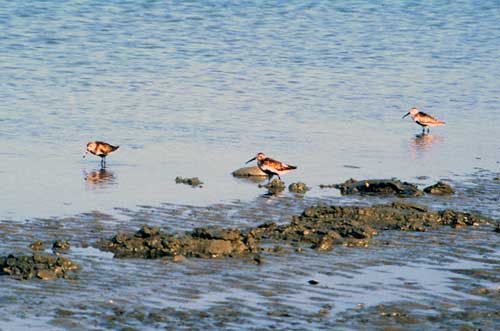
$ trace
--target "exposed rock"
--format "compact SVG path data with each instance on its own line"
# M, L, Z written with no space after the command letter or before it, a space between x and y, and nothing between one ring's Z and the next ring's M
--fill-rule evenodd
M287 242L293 244L307 244L319 251L330 251L335 245L358 246L366 246L371 238L381 230L425 231L445 225L455 227L489 223L493 221L480 215L451 210L431 211L425 206L400 202L370 206L329 206L319 205L308 208L300 215L293 217L291 222L286 224L267 223L245 230L215 227L200 228L178 235L163 233L158 229L145 226L133 235L118 234L109 240L101 240L98 244L99 248L113 252L116 257L128 257L159 258L167 256L178 256L207 258L236 257L251 253L255 254L264 251L258 245L262 240L269 244ZM277 249L267 249L274 252Z
M342 195L360 194L361 195L395 195L401 197L413 197L423 195L422 191L418 189L416 185L406 182L402 182L396 179L380 179L362 180L358 181L354 179L350 179L343 183L335 185L341 192Z
M207 239L218 239L228 241L234 241L239 239L241 235L239 229L230 229L232 228L227 229L218 227L209 227L205 228L198 228L193 231L191 235L196 238Z
M252 166L250 167L246 167L240 168L232 172L233 177L253 177L251 176L265 177L268 175L262 171L256 166Z
M332 310L333 307L331 305L327 304L325 304L319 311L317 314L317 316L321 317L322 316L326 316L330 314Z
M129 257L158 258L166 256L173 256L180 255L188 257L213 258L232 256L239 255L249 252L255 252L257 249L255 244L251 237L242 235L238 229L224 229L216 227L199 228L191 232L176 236L158 231L151 231L151 227L143 226L139 231L132 235L118 234L108 241L104 240L98 242L98 247L105 250L113 252L116 257Z
M68 241L66 240L57 240L53 242L53 249L56 250L68 250L70 247L70 245Z
M39 270L37 273L37 277L43 280L53 280L57 278L57 276L55 272L50 270Z
M0 275L10 275L12 278L20 280L25 279L25 280L37 278L44 280L52 280L58 278L71 278L73 272L79 269L80 267L67 258L60 256L56 257L35 254L31 256L22 256L16 257L12 255L0 257Z
M268 193L273 195L282 192L286 188L285 183L277 178L276 178L271 181L271 182L264 185L260 184L259 183L259 187L263 187L268 189Z
M302 215L293 217L291 223L280 225L273 223L266 223L248 231L258 240L265 239L270 240L312 244L312 248L324 251L332 249L335 245L358 246L366 246L371 238L382 230L425 231L446 225L455 227L459 226L472 225L491 222L491 220L480 215L448 210L438 211L430 211L424 206L400 202L395 202L390 204L375 205L370 207L346 206L329 206L319 205L305 209Z
M198 177L186 178L185 178L178 176L175 178L175 182L178 184L184 184L189 185L193 187L200 187L204 184L203 183Z
M451 186L444 182L440 181L435 184L431 186L424 188L424 192L429 194L438 195L453 195L455 192Z
M40 251L43 250L43 242L40 240L38 240L34 242L29 246L32 250L36 251Z
M296 182L298 183L294 183L290 184L288 188L290 192L296 193L303 194L310 190L310 189L306 184L301 182Z
M172 258L172 262L177 263L183 262L185 259L185 257L181 255L176 255Z
M252 262L258 265L262 265L266 262L265 261L264 257L260 254L256 254L253 258Z
M159 234L160 230L159 226L154 226L150 227L146 225L144 225L136 234L135 236L141 238L145 238L157 235Z

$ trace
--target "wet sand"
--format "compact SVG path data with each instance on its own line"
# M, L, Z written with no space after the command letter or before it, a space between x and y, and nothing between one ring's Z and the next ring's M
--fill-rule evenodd
M320 202L325 204L365 206L399 200L393 197L338 197L321 199L284 192L276 196L263 195L253 201L200 207L171 204L156 206L142 206L136 209L116 209L114 214L91 212L64 218L31 219L23 223L0 222L0 252L19 254L31 254L30 244L40 239L46 248L42 253L51 254L53 240L68 240L71 249L60 253L82 267L73 279L19 281L3 276L0 300L6 318L0 329L76 329L87 330L110 329L130 330L179 329L272 329L413 330L441 327L446 330L493 329L499 321L498 311L500 248L494 225L485 225L453 228L441 227L424 232L381 231L367 245L352 247L341 245L327 251L318 251L306 245L283 242L264 243L258 260L253 256L231 259L208 259L190 258L177 262L170 258L150 260L113 258L113 254L97 249L96 241L111 237L118 232L132 233L145 224L170 232L190 231L198 227L216 226L243 229L267 222L285 224L305 209ZM461 181L451 183L456 190L455 197L427 195L403 200L426 205L434 209L449 208L472 212L480 210L488 217L499 219L497 183L492 173L480 171Z

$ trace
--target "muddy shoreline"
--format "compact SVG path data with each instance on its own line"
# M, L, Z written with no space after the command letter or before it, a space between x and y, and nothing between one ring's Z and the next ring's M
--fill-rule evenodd
M112 252L116 257L122 258L126 257L157 258L179 256L205 258L238 257L246 254L263 252L263 248L258 245L262 240L277 245L287 242L306 244L317 250L323 251L330 250L336 245L359 246L367 246L371 238L380 231L387 230L414 231L426 231L443 226L459 227L486 224L492 225L496 222L482 215L454 211L449 209L438 211L431 211L426 206L401 202L395 202L390 204L376 205L369 207L345 206L313 206L305 209L301 215L293 216L291 223L280 225L273 223L264 223L252 228L244 229L214 227L198 228L183 234L172 234L161 232L159 227L150 227L145 225L135 233L131 234L118 233L110 239L98 241L97 248Z
M170 205L141 207L135 210L119 209L120 217L93 212L62 219L35 219L22 224L1 223L0 248L4 255L25 256L58 254L80 266L74 277L44 281L39 280L21 281L4 277L3 307L9 316L4 325L25 325L19 317L22 306L25 316L48 316L44 328L94 330L103 329L152 330L160 328L191 329L274 329L301 330L306 329L385 330L389 329L416 330L439 327L445 330L472 329L492 330L497 321L500 250L496 225L498 196L494 195L497 184L490 178L473 178L474 185L454 183L454 197L426 195L401 199L390 196L321 199L290 193L260 197L253 202L201 207ZM484 217L475 212L477 201L487 213ZM34 300L42 304L34 306L22 304ZM103 294L96 298L95 291Z

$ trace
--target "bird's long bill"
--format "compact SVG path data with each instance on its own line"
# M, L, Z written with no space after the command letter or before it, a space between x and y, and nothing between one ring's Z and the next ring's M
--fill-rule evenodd
M256 158L257 157L253 157L253 158L249 160L244 164L248 164L250 162L255 160Z
M402 118L404 118L408 116L409 114L410 116L410 112L406 113Z

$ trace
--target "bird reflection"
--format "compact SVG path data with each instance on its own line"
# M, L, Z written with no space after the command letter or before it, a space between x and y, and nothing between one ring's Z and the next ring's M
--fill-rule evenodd
M105 169L106 168L101 168L88 172L84 171L84 180L86 181L88 189L93 189L104 188L116 184L116 178L113 172Z
M271 201L280 197L281 196L283 191L276 191L268 190L267 192L260 195L260 198L267 200L267 201Z
M410 140L410 151L413 159L417 159L426 157L432 150L433 146L438 145L442 141L442 137L437 135L430 134L426 134L422 133L423 134L418 134Z

